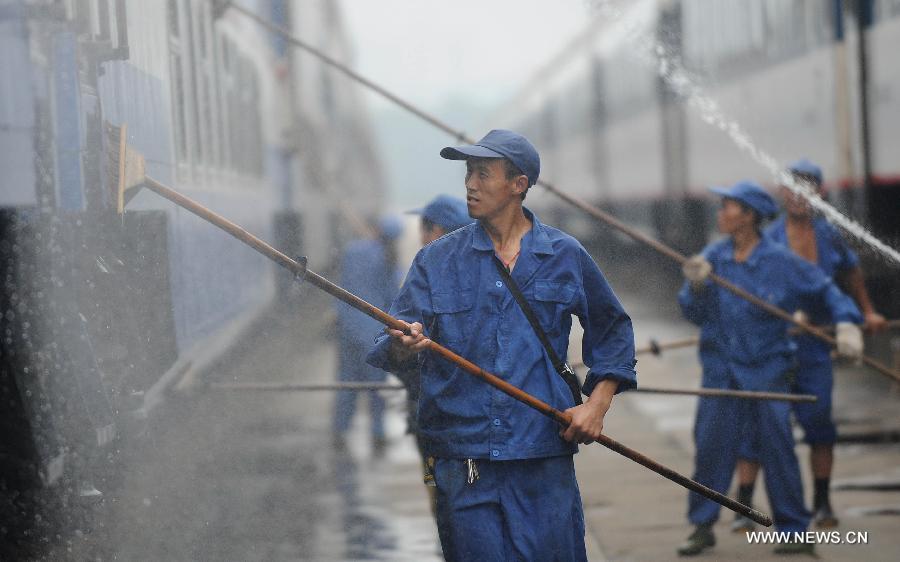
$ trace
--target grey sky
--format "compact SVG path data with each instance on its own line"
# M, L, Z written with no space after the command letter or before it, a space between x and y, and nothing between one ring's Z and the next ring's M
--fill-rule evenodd
M342 0L343 11L355 52L357 69L395 92L410 97L419 105L434 107L449 97L464 96L474 101L496 104L508 95L543 62L547 61L585 22L588 10L584 2L573 0L458 0L451 2L432 0ZM384 107L379 99L371 108Z
M482 136L488 115L519 89L532 74L552 57L585 25L589 11L585 2L573 0L458 0L454 2L430 0L342 0L342 11L355 54L355 67L360 73L419 107L434 112L443 120L475 137ZM453 139L403 112L376 95L370 93L366 98L374 119L391 194L390 207L401 209L420 205L438 193L462 194L462 166L440 160L437 154L441 147L453 143Z

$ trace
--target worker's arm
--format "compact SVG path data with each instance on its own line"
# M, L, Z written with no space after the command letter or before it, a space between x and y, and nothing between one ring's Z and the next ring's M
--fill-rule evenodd
M848 292L858 305L864 317L864 326L866 330L875 333L885 329L887 326L887 322L885 318L875 310L865 285L863 273L860 267L856 266L846 272L843 276L844 283Z

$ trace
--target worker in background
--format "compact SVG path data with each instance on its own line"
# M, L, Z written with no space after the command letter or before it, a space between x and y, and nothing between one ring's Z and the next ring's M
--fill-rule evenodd
M341 258L341 286L379 308L386 309L396 295L399 285L396 242L402 233L402 224L398 217L388 216L379 221L376 239L363 239L350 242L345 249ZM378 322L341 301L337 303L338 351L338 381L343 382L385 382L385 372L365 364L365 357L380 326ZM335 447L342 448L346 443L346 433L350 427L356 407L357 390L338 390L336 397L333 424L333 435ZM382 454L386 446L384 423L385 399L375 390L367 391L370 414L370 425L373 451L376 456Z
M407 213L420 216L420 233L421 245L425 246L447 234L471 223L475 220L469 217L466 203L463 199L447 195L438 195L423 208L412 210ZM418 367L409 371L396 373L407 389L408 432L416 436L420 453L424 450L418 436L418 426L416 418L420 386L419 371Z
M793 406L796 419L803 428L805 441L810 445L810 462L813 478L813 518L816 526L823 529L835 527L838 523L830 502L829 489L833 463L833 452L837 434L832 414L833 371L829 344L807 333L794 337L797 348L797 363L794 392L815 395L817 402L798 402ZM866 329L875 333L885 328L887 320L874 309L865 286L858 257L843 239L837 229L815 213L805 198L782 185L781 192L786 213L774 221L766 230L766 235L808 262L817 265L826 276L838 283L856 302L863 314ZM742 448L738 465L738 500L750 506L759 468L758 453L747 442ZM824 196L822 169L805 158L789 165L788 171L796 182L805 184L820 196ZM829 319L828 309L813 308L800 311L801 317L816 325L828 324ZM732 530L740 532L754 529L754 523L740 514L735 520Z
M829 320L838 324L838 352L855 357L862 356L862 332L854 325L863 321L856 306L817 268L762 235L762 222L776 213L775 201L756 183L742 180L729 188L712 188L722 199L717 218L719 231L728 237L710 244L702 253L687 260L682 269L687 280L678 297L685 317L699 326L718 330L723 372L717 376L728 378L728 388L753 391L790 392L789 376L794 364L794 348L787 335L788 323L707 279L712 272L782 309L819 308L829 311ZM776 530L790 533L806 531L810 516L803 503L802 485L790 422L790 404L783 402L704 397L698 402L694 480L722 493L726 493L736 466L739 445L744 440L751 440L759 451ZM719 515L719 504L691 492L689 499L689 519L696 529L678 549L678 555L696 555L715 545L712 527ZM812 552L812 543L790 542L777 545L776 554Z
M437 196L424 207L407 212L420 216L420 229L421 245L424 246L445 235L471 223L475 219L469 218L466 202L460 198L442 194Z
M466 202L459 198L446 195L438 195L424 207L407 212L420 216L420 235L421 245L425 246L449 233L472 223L473 219L469 217ZM407 432L414 436L424 466L425 460L424 445L418 430L417 414L421 382L419 364L413 368L406 370L400 370L395 373L404 385L407 392ZM426 486L432 513L436 515L436 500L433 486Z

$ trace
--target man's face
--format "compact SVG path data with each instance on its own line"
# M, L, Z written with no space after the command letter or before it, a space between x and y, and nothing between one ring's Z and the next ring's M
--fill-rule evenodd
M781 186L781 194L786 212L791 216L797 218L809 218L813 212L812 208L804 197L795 193L786 186ZM794 180L798 183L802 183L821 196L823 192L821 188L817 183L814 178L799 174L794 174Z
M521 194L527 187L527 177L521 176L511 179L507 179L505 162L499 158L471 158L466 161L467 170L465 183L469 216L475 219L490 219L497 216L511 205L521 205Z
M717 223L719 232L727 235L731 235L743 228L753 225L755 218L753 212L745 209L740 203L733 199L727 198L723 198L717 214Z

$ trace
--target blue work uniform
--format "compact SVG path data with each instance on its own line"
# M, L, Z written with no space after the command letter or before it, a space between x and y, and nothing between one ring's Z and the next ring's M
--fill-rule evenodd
M368 357L370 364L392 371L420 366L422 386L417 420L425 454L437 458L435 469L439 531L447 559L584 559L584 528L580 498L571 462L578 445L562 440L557 423L432 353L421 353L402 364L391 360L389 336L382 336ZM561 411L574 406L573 395L552 364L530 324L496 269L493 243L478 221L443 237L418 252L390 314L405 321L421 323L428 337ZM572 237L540 222L533 213L523 209L533 226L521 240L521 252L511 274L541 323L558 357L566 357L572 314L578 317L584 329L583 360L589 371L582 389L587 396L602 379L616 379L620 391L636 387L633 332L631 321L588 252ZM468 485L464 459L476 459L481 478Z
M816 395L817 402L795 403L793 407L797 420L803 428L805 441L810 444L833 444L836 440L836 427L832 418L833 371L829 344L814 336L802 333L794 338L797 348L797 368L794 388L797 393ZM850 249L836 228L819 216L812 220L817 249L817 266L833 281L837 276L858 267L860 261L854 251ZM789 249L785 219L782 215L766 229L766 234L773 240ZM830 317L827 310L819 309L804 310L812 324L823 325L829 323Z
M790 406L786 402L746 400L731 398L702 398L698 406L694 479L722 493L726 493L733 474L741 441L749 440L759 452L776 527L783 531L804 531L810 517L803 503L802 486L790 423ZM788 323L723 288L707 282L699 291L694 291L687 282L679 294L679 302L687 319L703 328L710 327L717 330L721 353L722 370L712 379L724 388L755 391L790 392L789 371L793 368L795 347L787 335ZM735 262L733 244L730 238L712 243L703 252L715 273L783 310L822 308L829 311L833 321L861 321L859 312L851 300L837 289L831 280L818 269L764 236L744 263ZM696 525L712 523L718 519L719 504L691 492L688 513L690 521Z
M340 282L342 287L380 308L387 308L397 293L399 284L396 266L388 261L383 241L379 240L357 240L348 244L342 257ZM337 308L338 324L338 379L342 382L385 382L385 372L366 364L365 357L372 345L374 335L381 326L379 322L338 300ZM333 427L336 433L343 433L349 429L355 411L358 392L349 390L341 390L337 393L334 414ZM368 391L369 403L373 437L384 437L384 398L376 391Z

